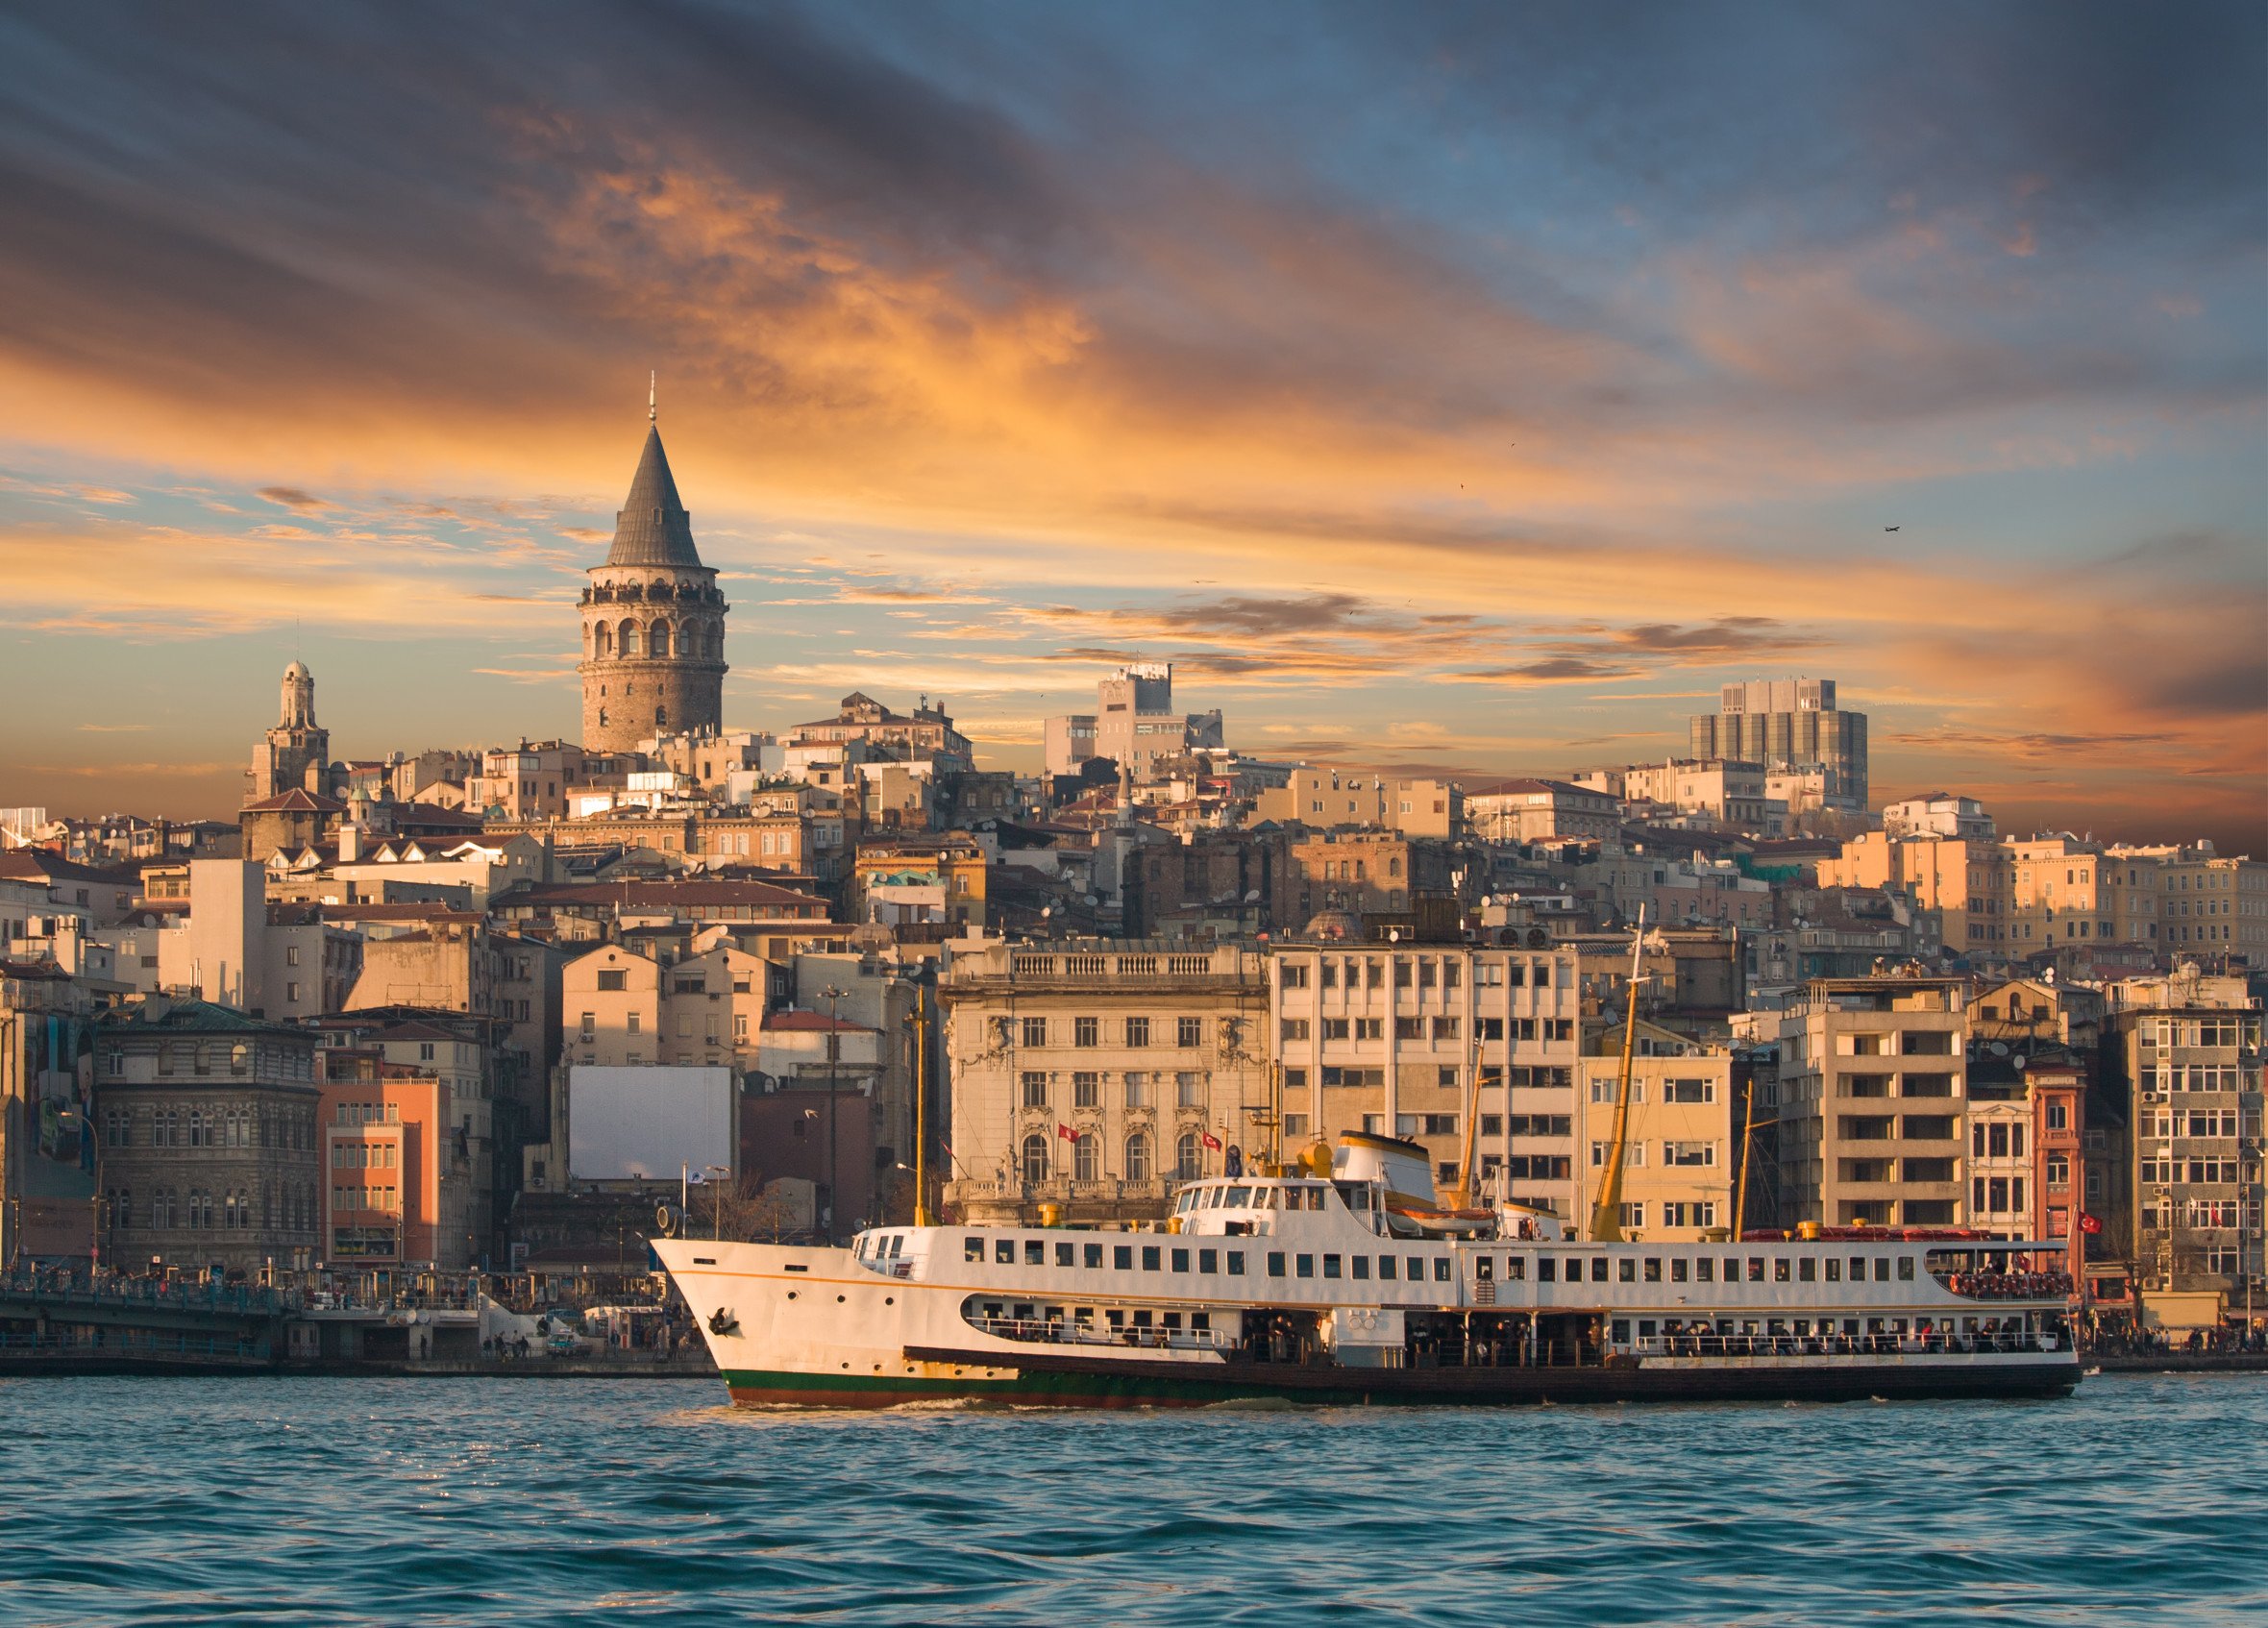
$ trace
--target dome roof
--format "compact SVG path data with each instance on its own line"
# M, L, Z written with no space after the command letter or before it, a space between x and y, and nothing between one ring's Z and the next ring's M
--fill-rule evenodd
M294 659L286 669L284 678L287 680L292 680L311 678L311 672L300 660Z
M870 920L855 927L848 936L851 950L862 955L878 955L894 948L897 942L893 930L877 922Z
M1344 910L1329 908L1316 914L1307 924L1303 936L1312 939L1334 941L1360 939L1362 928L1360 917Z

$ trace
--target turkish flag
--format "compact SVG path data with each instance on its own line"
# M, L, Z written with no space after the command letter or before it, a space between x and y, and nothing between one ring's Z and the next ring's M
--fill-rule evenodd
M2103 1224L2100 1219L2083 1212L2080 1222L2081 1232L2092 1235L2101 1233Z
M1209 1149L1220 1150L1223 1145L1218 1138L1209 1131L1204 1131L1201 1136L1202 1145Z
M1080 1139L1079 1134L1071 1126L1059 1123L1058 1128L1058 1134L1061 1139L1076 1144Z

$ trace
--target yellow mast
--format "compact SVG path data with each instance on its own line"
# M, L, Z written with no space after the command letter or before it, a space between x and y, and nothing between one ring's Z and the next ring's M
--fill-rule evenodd
M1743 1138L1732 1238L1737 1242L1743 1236L1745 1196L1750 1180L1750 1165L1753 1144L1755 1081L1752 1071L1745 1094Z
M1464 1133L1461 1146L1456 1208L1470 1208L1472 1200L1472 1166L1475 1144L1475 1128L1477 1117L1479 1067L1475 1065L1467 1067L1469 1077L1464 1100Z
M1619 1218L1639 994L1640 958L1644 941L1645 906L1641 904L1634 935L1624 1043L1621 1055L1615 1110L1605 1171L1595 1201L1590 1230L1592 1242L1612 1243L1621 1241Z

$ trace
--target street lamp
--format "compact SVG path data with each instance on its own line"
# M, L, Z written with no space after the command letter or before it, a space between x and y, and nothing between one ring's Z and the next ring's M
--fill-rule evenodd
M827 1218L827 1238L830 1245L838 1244L837 1221L840 1205L838 1146L837 1065L839 1054L839 1036L836 1026L836 1007L846 992L831 983L817 993L828 1002L828 1025L826 1042L827 1069L828 1124L827 1146L829 1174Z

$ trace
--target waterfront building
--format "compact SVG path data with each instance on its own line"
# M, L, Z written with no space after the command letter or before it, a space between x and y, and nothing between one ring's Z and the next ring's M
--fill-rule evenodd
M316 1132L320 1095L313 1031L268 1022L213 1001L159 996L106 1015L95 1032L94 1111L100 1133L98 1178L104 1199L97 1236L105 1259L129 1270L146 1267L252 1276L269 1268L306 1270L321 1251L320 1153Z
M720 729L727 604L716 583L717 572L703 563L651 410L649 433L605 561L589 569L590 583L581 596L582 747L588 752L629 752L643 740L669 733Z
M995 942L953 946L938 985L950 1083L952 1172L944 1201L968 1219L1032 1222L1046 1204L1075 1220L1105 1222L1161 1218L1175 1182L1220 1170L1229 1146L1255 1159L1275 1141L1269 1049L1270 986L1265 960L1250 945L1229 944L1207 950L1146 941L1114 940L1016 945ZM1285 1132L1294 1144L1313 1129L1303 1103ZM1306 1093L1286 1091L1286 1108Z
M1961 1223L1966 1196L1962 1168L1968 985L1960 979L1895 976L1813 980L1773 1024L1780 1048L1775 1100L1783 1224L1939 1226Z
M86 1258L90 1246L99 1155L90 1105L93 1073L91 1050L98 997L90 980L73 976L52 959L0 956L0 1260Z
M1565 949L1513 949L1467 944L1364 941L1352 916L1323 911L1299 935L1275 942L1270 953L1270 1033L1280 1073L1283 1145L1293 1152L1314 1140L1354 1130L1403 1138L1422 1146L1442 1188L1459 1187L1467 1146L1477 1166L1499 1175L1514 1199L1571 1220L1581 1213L1582 1178L1576 1165L1576 1089L1581 997L1575 953ZM1466 1115L1481 1116L1467 1143Z
M1618 1224L1629 1241L1697 1241L1712 1231L1733 1227L1743 1157L1743 1106L1730 1046L1693 1039L1640 1017L1634 1038ZM1574 1137L1583 1187L1572 1222L1586 1233L1609 1164L1624 1039L1622 1020L1587 1023L1576 1091ZM1479 1163L1483 1180L1492 1174L1496 1155L1484 1153ZM1484 1113L1479 1129L1482 1146L1488 1146L1493 1126Z
M725 1067L743 1074L758 1067L761 1026L770 982L768 962L712 932L701 940L707 946L668 963L623 944L610 944L569 961L561 971L561 1008L575 1025L563 1038L566 1060L575 1065L627 1068L651 1064Z
M392 1268L459 1271L477 1263L483 1252L476 1214L471 1145L447 1077L429 1069L387 1061L377 1049L336 1048L324 1051L318 1116L323 1177L322 1264L335 1270Z

